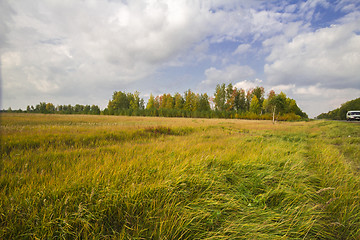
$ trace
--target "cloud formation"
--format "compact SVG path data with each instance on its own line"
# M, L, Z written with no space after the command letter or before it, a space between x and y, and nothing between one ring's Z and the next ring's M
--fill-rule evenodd
M217 84L221 83L225 83L226 84L236 82L242 79L245 79L254 75L254 71L251 67L247 66L234 65L230 65L223 69L210 68L205 70L204 75L205 73L206 79L201 84L213 87L214 88Z
M286 84L297 83L298 86L304 86L311 85L316 83L329 88L360 88L360 80L359 82L360 71L360 35L355 33L360 30L360 20L355 23L339 25L333 25L327 28L323 28L316 31L298 35L289 42L285 44L277 45L273 47L271 53L266 59L267 63L264 68L270 84Z
M359 90L360 40L360 4L357 0L338 1L332 4L326 0L300 0L289 3L285 1L255 1L251 0L203 1L142 0L122 1L40 1L34 2L22 0L14 1L0 1L0 41L2 88L2 108L24 108L42 101L50 101L56 104L97 104L104 108L113 91L130 91L139 90L145 96L160 89L174 89L180 92L192 88L212 94L216 84L231 83L243 86L260 83L267 89L282 89L297 100L306 112L316 112L314 106L306 105L309 100L326 99L321 95L317 95L315 89L343 96L351 96ZM322 107L329 110L333 106L322 101Z
M243 90L247 91L251 89L255 89L253 88L261 86L263 85L263 81L260 79L256 79L252 81L248 80L241 81L234 84L234 88L235 87L238 89L245 89Z

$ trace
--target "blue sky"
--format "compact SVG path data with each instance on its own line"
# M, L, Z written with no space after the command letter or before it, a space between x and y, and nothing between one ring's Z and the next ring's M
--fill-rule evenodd
M196 92L213 95L216 84L231 83L239 88L247 89L262 85L268 93L272 89L278 93L282 91L296 100L299 106L311 117L338 107L342 103L360 96L360 4L358 0L329 1L323 0L301 1L242 0L182 1L165 0L99 1L78 1L52 0L32 1L20 0L14 1L0 1L1 102L1 108L25 109L27 105L35 105L42 101L58 104L96 104L102 108L106 106L114 91L140 92L146 100L150 94L182 93L189 88Z

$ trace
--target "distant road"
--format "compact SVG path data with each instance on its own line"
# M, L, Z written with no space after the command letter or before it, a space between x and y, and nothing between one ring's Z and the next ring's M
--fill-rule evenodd
M338 120L324 119L314 119L316 120L320 120L335 121L342 122L355 123L360 124L360 121L352 121L342 120Z
M340 120L333 120L336 121L344 122L353 123L358 123L359 125L360 121L354 121Z

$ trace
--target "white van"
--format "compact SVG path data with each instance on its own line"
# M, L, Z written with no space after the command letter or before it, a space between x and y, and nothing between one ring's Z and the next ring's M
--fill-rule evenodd
M357 111L348 111L346 115L346 117L347 121L358 120L360 120L360 110L355 110Z

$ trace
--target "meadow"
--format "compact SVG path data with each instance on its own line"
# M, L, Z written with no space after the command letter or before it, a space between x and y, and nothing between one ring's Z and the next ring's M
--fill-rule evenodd
M262 120L166 118L145 117L66 115L19 114L1 113L0 207L0 239L360 239L360 124L328 121L288 122L273 122Z

